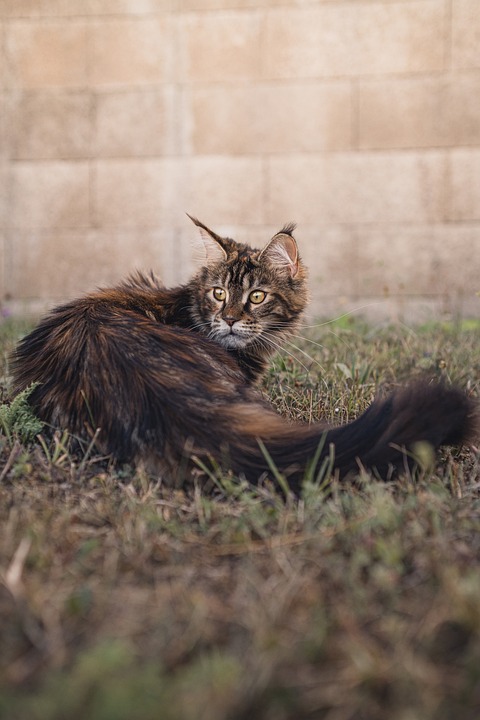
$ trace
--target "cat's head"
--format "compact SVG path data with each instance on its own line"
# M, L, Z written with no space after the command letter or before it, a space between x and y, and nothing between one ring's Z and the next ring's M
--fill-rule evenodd
M207 263L196 276L194 318L199 330L208 335L225 348L241 351L254 345L266 355L277 350L280 338L291 330L307 304L306 271L300 259L296 242L293 236L294 224L287 225L279 232L260 250L251 247L220 236L195 219L191 218L200 231L207 253Z

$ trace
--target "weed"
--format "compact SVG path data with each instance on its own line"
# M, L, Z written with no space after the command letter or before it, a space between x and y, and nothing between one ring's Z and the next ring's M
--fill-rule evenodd
M28 402L29 397L37 385L31 385L22 392L17 395L9 404L5 403L0 405L0 428L7 437L10 443L15 436L24 444L28 444L34 441L36 437L40 434L43 428L43 424L34 414Z

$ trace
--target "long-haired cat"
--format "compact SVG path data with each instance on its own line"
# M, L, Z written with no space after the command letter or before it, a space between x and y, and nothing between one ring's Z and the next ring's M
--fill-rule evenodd
M56 308L20 343L13 358L15 393L35 383L30 401L36 413L45 422L87 439L97 433L97 445L119 462L143 462L159 471L166 483L176 483L193 457L216 462L255 483L269 471L267 454L288 480L293 491L299 492L306 468L317 453L318 463L333 450L334 468L340 478L367 467L386 477L408 465L417 442L424 441L435 449L444 444L459 444L471 438L477 428L477 406L462 391L439 384L417 383L375 402L353 423L328 429L322 424L291 424L277 414L254 387L269 358L295 326L306 304L306 272L299 256L292 225L286 226L261 250L221 237L193 218L202 235L209 256L206 265L185 285L167 290L152 276L137 275L116 287L99 291Z

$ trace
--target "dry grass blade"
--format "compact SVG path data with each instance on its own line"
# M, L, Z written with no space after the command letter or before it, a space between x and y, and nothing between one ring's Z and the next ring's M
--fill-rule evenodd
M5 464L0 474L0 483L4 480L14 464L17 458L21 451L21 444L16 439L15 441Z
M21 541L4 576L4 584L15 598L19 598L22 594L22 575L26 559L31 546L31 539L25 537Z

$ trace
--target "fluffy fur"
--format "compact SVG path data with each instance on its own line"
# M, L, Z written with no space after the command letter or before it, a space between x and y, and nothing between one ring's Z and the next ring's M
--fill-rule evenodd
M117 287L97 292L54 309L19 345L13 359L15 392L20 391L37 382L30 400L37 415L51 426L65 428L87 440L97 433L97 446L119 462L141 462L161 473L166 483L182 483L194 457L222 464L255 484L269 469L259 439L294 491L298 493L306 469L317 452L319 464L333 450L335 470L342 479L362 467L376 470L384 478L412 463L411 456L422 441L436 450L440 445L464 443L475 434L479 418L476 405L462 391L439 384L418 383L376 401L358 419L348 425L327 429L323 424L289 424L268 406L254 386L271 355L296 325L307 300L306 276L293 235L294 225L285 226L261 251L222 237L192 218L202 234L209 260L187 285L167 290L152 276L136 275Z

